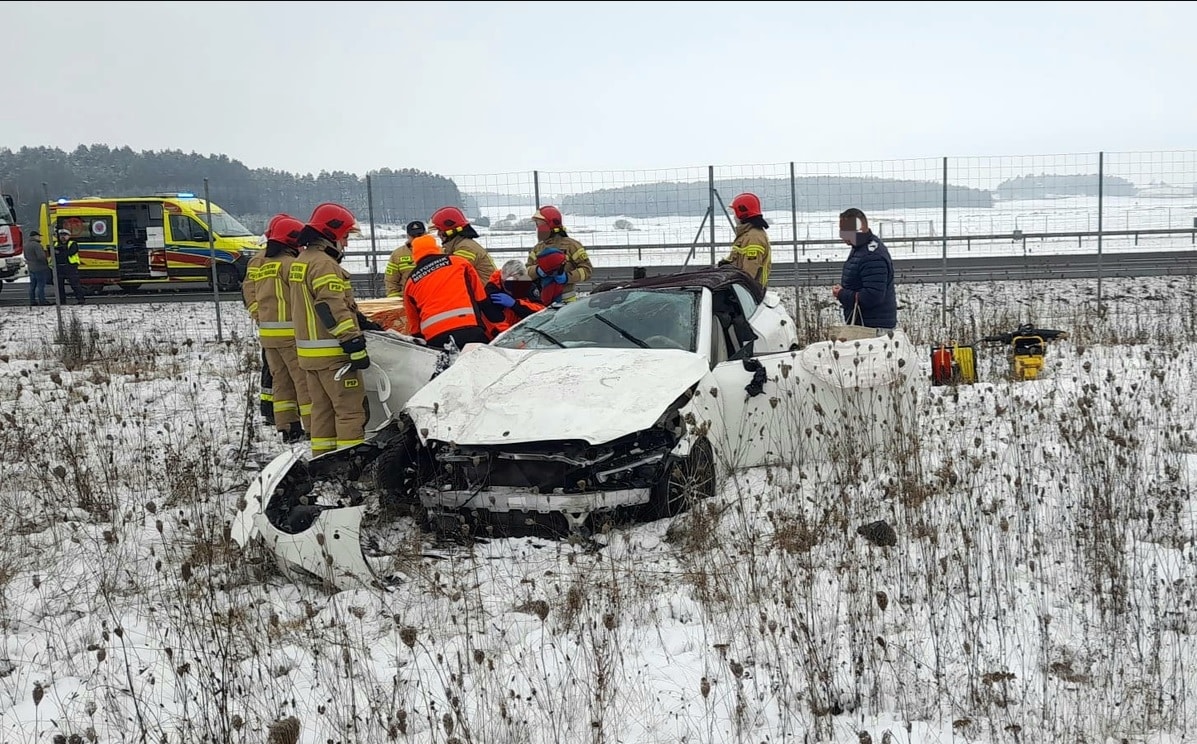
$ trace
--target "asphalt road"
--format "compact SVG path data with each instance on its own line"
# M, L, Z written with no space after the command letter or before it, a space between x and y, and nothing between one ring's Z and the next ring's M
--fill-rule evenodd
M1098 256L1093 254L1077 255L1045 255L950 257L946 263L939 258L894 259L897 284L938 283L945 278L949 283L1020 280L1053 280L1092 279L1098 276ZM1102 256L1100 267L1103 278L1197 275L1197 251L1145 252L1121 252ZM770 284L776 286L831 286L840 278L840 262L774 263ZM157 302L207 302L213 299L212 290L151 290L129 294L110 289L101 295L87 298L89 303L114 304ZM24 281L3 284L0 294L0 307L27 305L27 286ZM614 280L631 279L632 267L600 267L596 271L590 286ZM683 271L683 266L647 266L651 275ZM359 275L353 280L361 296L368 296L369 278ZM240 292L220 294L223 301L241 303Z

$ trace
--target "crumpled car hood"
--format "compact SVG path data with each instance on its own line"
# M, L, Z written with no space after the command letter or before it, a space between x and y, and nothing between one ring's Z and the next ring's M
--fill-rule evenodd
M460 355L455 364L412 396L405 407L422 441L437 440L466 445L490 445L579 439L597 445L651 427L676 399L710 372L707 361L697 354L680 350L586 348L537 350L477 346Z

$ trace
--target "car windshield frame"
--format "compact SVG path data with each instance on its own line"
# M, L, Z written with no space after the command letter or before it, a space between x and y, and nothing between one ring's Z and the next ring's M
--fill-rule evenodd
M503 348L547 350L577 348L644 349L681 349L696 354L699 336L702 288L682 288L620 289L587 295L557 308L547 308L528 317L494 340L490 345Z

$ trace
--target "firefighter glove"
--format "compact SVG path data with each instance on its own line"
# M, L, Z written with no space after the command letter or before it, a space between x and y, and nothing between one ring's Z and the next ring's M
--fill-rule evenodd
M340 343L341 347L344 352L349 355L350 364L350 368L354 370L367 369L370 365L370 361L366 349L366 342L364 336L358 336Z
M380 324L371 320L360 312L356 312L356 317L360 330L366 330L379 331L384 330L384 327Z
M491 302L505 308L510 308L514 306L515 302L514 298L510 295L505 293L492 293L490 297Z

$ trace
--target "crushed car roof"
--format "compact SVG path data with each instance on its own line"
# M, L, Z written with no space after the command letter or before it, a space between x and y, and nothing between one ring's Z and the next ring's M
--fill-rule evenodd
M625 281L606 282L594 288L591 294L620 289L691 288L698 287L710 289L712 292L728 288L736 284L744 286L758 303L763 301L765 290L754 278L737 268L728 266L703 267L690 271L663 275L649 276L644 278Z

